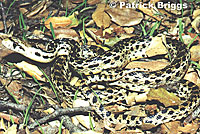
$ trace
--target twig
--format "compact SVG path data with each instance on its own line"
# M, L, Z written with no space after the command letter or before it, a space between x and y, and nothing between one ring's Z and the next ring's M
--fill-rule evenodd
M20 104L16 104L11 102L1 101L0 99L0 107L1 109L5 108L9 108L14 109L19 111L23 111L27 109L26 108L25 106Z
M1 1L0 4L2 12L2 16L4 28L4 32L7 33L7 29L6 20L5 9L4 11L3 3Z
M75 132L79 132L84 131L80 129L80 128L73 124L71 118L68 116L67 115L59 117L59 121L60 120L64 119L63 124L65 127L66 128L68 129L70 133Z
M37 123L35 122L29 125L28 128L31 129L36 128L34 127L38 126L38 123L41 124L42 124L48 121L56 118L57 117L64 115L78 113L83 113L88 112L93 110L92 107L78 107L74 108L70 108L62 109L58 109L53 113L42 118L37 121L39 122Z

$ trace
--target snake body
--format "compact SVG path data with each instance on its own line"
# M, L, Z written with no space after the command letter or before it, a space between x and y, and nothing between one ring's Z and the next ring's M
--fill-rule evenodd
M80 89L80 98L90 101L91 105L97 107L96 112L107 121L110 123L123 123L129 126L140 126L146 129L149 129L163 123L174 120L181 119L191 113L199 104L199 88L193 83L183 79L184 76L189 66L190 54L185 45L172 36L167 36L165 45L171 56L171 63L163 69L156 71L145 71L141 69L123 69L124 64L136 59L147 57L145 53L151 42L151 37L147 38L141 38L135 37L122 40L115 44L112 49L102 54L94 56L95 54L84 49L75 41L71 39L61 39L51 40L39 39L41 40L31 39L25 42L16 37L1 33L0 36L3 45L10 49L38 62L50 62L56 59L51 72L52 80L59 92L65 96L70 105L77 89ZM137 91L143 92L145 88L158 88L165 85L175 85L176 90L172 91L183 101L182 105L168 107L152 116L144 117L138 117L131 115L127 115L124 111L120 113L115 113L104 108L104 106L114 103L118 104L123 101L130 92ZM74 72L81 73L83 78L79 87L75 87L70 84ZM93 93L92 85L101 85L102 83L108 86L114 86L114 89L98 89ZM37 44L46 44L52 48L45 51L37 47ZM96 94L104 101L104 104L98 102ZM169 89L170 92L173 89Z

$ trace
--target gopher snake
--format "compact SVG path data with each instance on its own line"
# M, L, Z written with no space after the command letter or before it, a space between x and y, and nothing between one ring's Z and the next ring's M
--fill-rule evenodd
M70 103L77 89L79 89L81 93L79 94L81 98L88 100L93 106L97 107L96 112L107 121L111 123L123 123L129 126L141 126L147 129L154 127L160 124L185 117L193 111L199 105L199 88L193 83L182 79L189 66L190 54L184 44L178 41L173 36L167 36L165 45L172 58L171 63L163 69L156 71L145 71L138 69L121 69L124 65L133 60L145 57L147 57L145 53L146 48L150 45L151 38L144 39L136 37L125 39L116 43L112 49L100 55L94 56L96 54L87 52L89 50L82 49L80 45L76 41L69 39L59 39L53 40L39 39L28 39L28 41L23 41L18 38L5 34L1 34L2 44L8 48L21 54L33 60L40 62L50 62L56 58L57 58L52 70L52 80L61 94L64 94ZM173 92L183 100L182 104L178 106L172 106L165 109L152 116L146 117L136 117L132 115L123 114L126 111L119 113L114 113L104 108L104 106L113 103L117 103L124 101L124 105L126 105L125 98L129 92L138 91L143 92L143 88L157 88L164 85L171 85ZM82 74L83 79L79 87L75 87L69 84L72 77L75 73L73 72L78 72ZM100 85L102 84L108 86L114 86L117 88L111 89L98 89L93 93L92 85ZM45 51L37 47L38 44L44 44L44 43L53 48ZM96 94L104 101L104 104L98 102Z

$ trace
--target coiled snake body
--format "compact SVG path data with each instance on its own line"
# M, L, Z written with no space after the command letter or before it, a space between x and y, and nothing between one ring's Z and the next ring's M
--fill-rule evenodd
M59 92L65 96L70 105L77 89L81 92L79 96L83 99L90 101L91 105L97 107L96 112L107 121L110 123L123 123L129 126L141 126L145 129L151 128L163 123L183 118L190 114L199 104L199 88L193 83L183 79L184 76L189 66L190 54L188 50L184 44L176 40L175 37L167 35L165 45L171 56L171 63L163 69L156 71L143 71L143 69L123 69L123 66L129 62L136 59L147 57L145 52L151 42L151 37L145 39L134 37L120 41L114 45L112 49L100 55L96 55L90 51L80 46L76 41L69 39L59 39L53 40L37 39L28 39L28 41L23 41L18 38L5 34L0 34L0 38L2 39L2 44L8 48L21 54L33 60L40 62L50 62L57 58L52 69L51 75L53 83L55 84ZM138 117L131 115L125 114L125 112L115 113L104 108L104 106L114 103L118 104L124 101L128 93L136 91L143 92L143 88L157 88L163 85L173 87L171 90L184 102L181 105L168 107L152 116L146 117ZM82 80L79 87L75 87L70 84L70 82L73 76L73 71L77 72L82 75ZM107 86L116 87L112 89L108 88L96 90L95 93L91 87L93 85L101 85L102 83ZM37 47L38 44L44 44L44 43L51 47L46 51L43 50ZM102 103L99 102L96 95L104 102Z

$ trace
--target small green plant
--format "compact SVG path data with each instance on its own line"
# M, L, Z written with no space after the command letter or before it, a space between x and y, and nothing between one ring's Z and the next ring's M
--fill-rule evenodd
M19 20L20 29L24 29L24 31L28 30L27 29L27 27L24 20L23 15L20 11ZM25 38L26 35L26 32L24 32L23 33L23 40L26 40L26 36Z
M93 131L94 131L94 128L92 120L91 113L89 111L89 116L90 126Z
M38 81L37 80L34 76L32 76L34 80L39 86L40 87L37 91L35 95L33 97L31 101L26 110L23 123L25 125L29 124L28 123L29 117L29 113L33 103L36 97L41 90L42 88Z
M10 9L15 2L17 0L13 0L11 4L10 4L6 13L6 17L7 16L10 10Z
M55 39L55 35L52 23L50 21L50 28L53 38L54 39Z
M190 42L187 47L188 48L190 48L191 45L194 41L199 35L197 33L196 35Z
M85 6L86 8L87 0L83 0L85 1L73 9L69 15L68 16L72 15L76 10L83 6Z
M184 43L182 36L182 35L184 32L183 23L182 22L182 18L180 18L178 19L179 27L179 37L182 43L183 41Z
M42 72L49 83L52 88L54 93L55 93L56 99L57 97L58 102L60 102L60 99L59 98L56 90L55 87L48 76L46 74L41 68L39 68L41 72Z
M62 125L64 121L64 117L61 121L61 122L59 126L59 134L62 134Z

